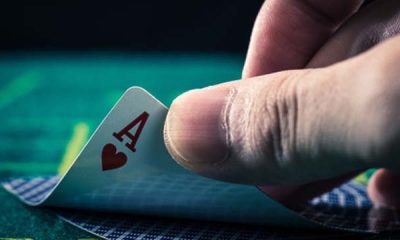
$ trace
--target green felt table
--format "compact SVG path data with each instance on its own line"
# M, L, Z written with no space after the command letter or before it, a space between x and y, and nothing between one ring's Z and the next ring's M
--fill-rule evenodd
M15 176L50 175L65 171L90 135L125 90L131 86L142 86L168 106L175 97L186 90L197 88L224 81L239 79L243 60L237 56L224 55L178 54L159 55L155 54L136 54L101 52L87 54L73 53L50 53L35 52L20 54L4 54L0 56L0 179ZM56 239L55 238L69 239L88 238L93 236L64 222L49 211L25 206L1 188L0 193L0 237L11 238Z
M230 55L180 54L134 54L110 52L80 53L30 52L32 53L0 54L0 179L17 176L53 175L65 172L96 127L125 90L131 86L140 86L146 89L161 101L168 106L177 95L190 89L203 87L225 81L239 79L243 61L243 57ZM49 210L30 207L24 205L4 190L0 188L0 239L94 239L93 236L64 222ZM382 235L376 236L368 236L368 238L393 239L393 235L389 234L387 238Z

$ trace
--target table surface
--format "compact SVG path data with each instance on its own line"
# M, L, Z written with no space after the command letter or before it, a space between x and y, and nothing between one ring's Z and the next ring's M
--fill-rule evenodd
M0 55L0 177L52 174L65 171L93 131L125 90L131 86L142 86L168 106L177 95L189 89L203 87L215 83L239 78L242 60L235 56L218 56L171 54L167 56L152 54L93 53L89 54L44 53L37 52L32 54ZM73 239L93 237L93 236L64 222L49 211L25 206L1 189L0 198L4 202L0 206L0 237L19 238L54 239L54 236Z
M48 53L35 52L0 56L0 178L19 176L52 175L65 172L94 130L125 90L131 86L140 86L146 89L162 102L168 106L177 95L190 89L204 87L209 85L240 78L243 59L239 56L225 55L183 54L138 54L99 52L87 54L71 53ZM64 222L47 209L32 208L24 205L1 188L0 221L0 238L61 239L95 239L93 236ZM358 235L357 237L367 239L397 239L392 233L383 235ZM364 176L359 179L363 181Z

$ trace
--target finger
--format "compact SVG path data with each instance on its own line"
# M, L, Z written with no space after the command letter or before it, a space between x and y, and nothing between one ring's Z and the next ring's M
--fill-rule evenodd
M379 43L387 39L396 35L400 32L400 18L399 13L400 5L400 1L394 0L387 0L385 1L375 1L362 8L337 31L335 33L318 51L307 64L307 68L311 68L327 66L354 56L367 50Z
M400 181L400 172L390 171L391 170L380 169L373 175L368 184L368 193L371 199L377 206L381 206L400 209L400 189L398 185Z
M326 1L310 0L306 1L288 0L284 1L278 0L269 0L264 3L257 17L253 30L243 71L243 78L246 78L283 70L303 68L315 53L331 35L343 22L357 10L363 1L361 0L332 0Z
M387 1L376 1L361 9L349 20L320 48L307 65L307 68L312 68L326 66L349 58L367 50L385 39L392 37L400 32L398 9L400 8L400 2L395 0ZM290 207L296 207L296 205L303 203L351 179L351 175L347 177L342 177L321 181L314 182L303 185L273 187L275 186L265 186L259 188L271 197ZM394 199L391 196L385 197L385 191L380 191L380 198L387 199ZM389 190L389 194L393 193Z
M308 67L315 67L326 66L334 62L340 61L347 58L358 54L370 48L376 44L386 39L394 36L400 32L400 18L398 14L400 6L400 2L395 0L390 1L377 1L372 3L358 12L343 28L336 32L334 37L327 42L318 52L308 64ZM400 182L400 173L382 169L375 173L368 183L368 194L376 206L382 206L400 209L400 190L395 183Z
M270 197L274 199L284 205L293 209L301 208L305 205L302 205L315 197L319 196L335 187L344 183L350 180L356 176L361 172L357 171L342 176L331 179L324 180L300 185L282 186L260 186L259 189L265 193Z
M400 129L396 121L400 115L397 103L400 99L400 84L398 80L397 63L400 56L400 39L397 37L353 59L325 68L309 70L288 71L262 76L249 81L235 81L199 90L190 91L177 98L172 105L167 117L165 129L165 140L170 154L183 166L206 176L228 181L259 185L266 184L298 184L335 177L354 171L375 167L395 165L391 156L400 156L395 144L400 135Z

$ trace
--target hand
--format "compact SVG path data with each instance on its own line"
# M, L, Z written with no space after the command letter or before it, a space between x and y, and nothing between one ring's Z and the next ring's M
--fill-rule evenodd
M261 9L255 24L243 73L243 79L185 93L177 98L172 105L165 126L165 142L170 153L179 164L202 175L226 181L248 184L263 185L262 189L276 199L290 205L294 195L297 201L305 201L349 179L367 168L379 168L392 169L378 171L369 184L369 194L377 204L400 208L400 190L396 185L400 180L400 174L392 171L400 168L400 121L400 67L400 36L384 40L395 35L400 31L399 21L400 3L396 1L377 1L358 11L361 1L352 0L328 1L291 1L269 0Z

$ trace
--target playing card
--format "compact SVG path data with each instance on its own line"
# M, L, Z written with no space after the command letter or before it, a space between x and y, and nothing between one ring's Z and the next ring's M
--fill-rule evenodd
M167 110L165 106L143 89L136 87L129 88L106 117L92 136L67 173L56 185L53 190L40 198L36 197L34 201L28 201L32 205L40 205L137 214L224 221L248 223L266 223L276 225L312 225L301 217L269 198L254 186L227 183L209 179L190 172L178 165L167 153L163 140L163 128Z
M195 238L212 239L217 235L225 239L291 239L299 237L299 233L288 232L293 237L288 237L275 229L267 225L257 225L224 223L219 224L214 221L192 221L198 218L194 215L191 220L187 219L171 218L144 217L136 214L100 213L92 211L81 211L77 209L53 209L57 214L69 222L85 230L107 239L135 239L139 238L152 239L191 239ZM368 196L365 185L353 182L349 182L325 194L314 199L303 209L299 209L298 214L310 220L325 226L333 228L350 230L354 232L378 232L400 230L400 213L393 209L373 208ZM17 178L4 183L8 190L21 198L24 202L33 202L41 198L56 185L60 177L37 177L33 178ZM310 236L314 235L312 231L306 232Z
M163 129L167 108L142 88L134 87L127 90L105 118L89 140L65 176L48 178L16 179L3 183L5 187L29 205L39 205L106 212L113 212L106 221L111 221L100 229L96 225L89 229L87 223L99 219L90 217L84 221L80 218L74 218L64 212L59 212L65 218L83 228L102 236L97 230L102 229L108 232L122 235L132 230L126 219L119 219L112 214L118 213L129 214L134 216L142 215L186 219L221 221L238 223L304 227L315 227L321 225L357 231L376 231L400 229L397 212L391 211L382 217L374 211L366 193L365 187L355 184L346 184L314 200L299 212L292 211L271 199L254 186L227 183L202 177L186 170L180 166L169 156L163 141ZM195 234L202 234L204 226L199 226L199 231ZM386 224L382 225L382 218Z

